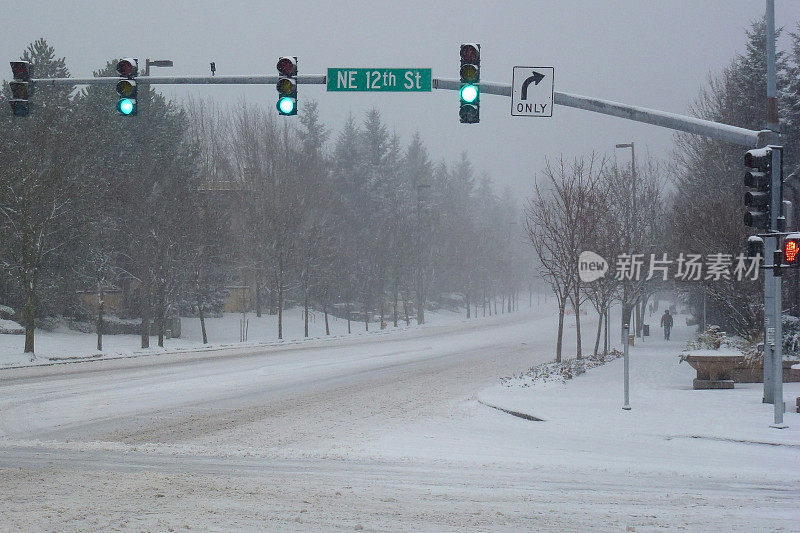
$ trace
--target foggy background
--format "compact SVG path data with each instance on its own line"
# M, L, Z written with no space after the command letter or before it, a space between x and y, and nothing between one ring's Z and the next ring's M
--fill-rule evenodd
M218 75L274 74L278 55L298 55L299 74L323 74L328 67L432 67L434 77L458 78L460 42L479 42L482 46L482 80L510 83L513 66L555 66L555 90L684 113L711 71L721 70L744 45L746 27L765 12L763 0L682 2L654 1L482 2L418 1L392 2L354 1L345 2L149 1L123 3L92 1L28 1L23 6L5 1L0 8L0 49L5 61L17 58L28 43L44 36L66 60L73 77L89 76L113 57L136 56L143 67L145 58L175 60L174 69L154 68L151 75L208 75L210 61L216 61ZM385 122L407 142L414 131L419 130L434 159L454 160L466 150L478 170L489 170L499 191L509 185L517 194L529 195L533 174L544 166L544 157L598 151L612 154L614 143L636 141L639 151L666 158L672 145L670 130L557 106L552 118L511 117L509 98L485 95L481 99L481 124L461 125L458 118L458 99L456 91L409 94L326 93L324 86L300 85L299 113L310 99L319 101L321 118L337 134L350 112L361 122L366 109L379 108ZM275 113L276 92L273 86L161 86L155 88L176 99L191 94L225 103L261 102ZM776 25L793 31L800 17L800 5L793 0L776 1ZM117 96L109 85L109 109L113 109ZM4 62L0 78L10 79L10 68ZM132 21L127 30L125 11Z

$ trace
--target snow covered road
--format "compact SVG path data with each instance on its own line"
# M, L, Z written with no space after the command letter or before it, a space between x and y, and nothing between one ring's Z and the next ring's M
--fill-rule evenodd
M641 467L622 456L610 459L593 451L591 434L576 446L539 433L558 424L525 421L478 404L475 395L502 377L551 358L555 331L551 308L398 332L307 342L237 354L232 350L211 353L171 355L0 371L0 530L142 530L211 529L438 531L449 530L625 531L629 526L638 531L666 529L753 531L768 523L791 531L798 488L785 483L797 475L755 469L732 475L727 460L720 471L657 464L661 455ZM797 449L762 449L747 452L747 460L794 461L800 454ZM711 454L739 454L736 444L717 443L704 447L699 461ZM676 442L670 453L682 454L686 444ZM573 350L574 325L566 350ZM591 316L586 322L586 331L594 331Z
M316 441L324 426L334 432L320 437L326 440L373 427L376 415L381 422L427 414L426 408L441 409L443 403L495 382L498 375L514 371L533 363L526 343L536 341L537 332L525 326L531 315L512 316L397 332L393 335L372 335L299 344L240 355L235 353L164 356L53 367L6 370L0 382L0 433L5 438L20 439L180 443L192 440L212 441L224 449L243 442L272 450L291 442L291 450L304 452L309 444L317 452ZM249 431L248 425L260 422L269 424L267 431Z

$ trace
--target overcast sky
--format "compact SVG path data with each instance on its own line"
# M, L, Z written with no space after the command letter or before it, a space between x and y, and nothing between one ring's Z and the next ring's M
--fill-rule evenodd
M3 1L0 7L0 49L9 60L18 57L28 43L43 35L66 59L73 76L85 77L115 56L174 60L175 68L153 70L152 75L209 73L209 61L216 61L218 74L274 74L278 55L298 55L300 74L322 74L329 67L432 67L434 77L458 77L460 42L481 42L481 80L511 83L512 66L555 66L555 90L683 113L711 72L720 71L745 44L744 28L764 14L764 0L674 1L460 1L283 1L155 0L120 2L70 0L26 2ZM500 188L508 186L521 195L528 194L535 172L543 166L545 158L595 151L613 155L613 144L633 141L656 157L667 157L671 148L671 131L565 107L556 107L552 118L510 117L510 98L486 95L481 98L481 124L459 124L457 94L453 91L407 94L326 93L324 86L299 86L299 113L308 99L318 100L322 119L336 131L351 111L360 119L371 106L380 110L386 123L406 141L419 129L434 158L453 160L466 150L479 170L487 170ZM232 104L239 100L261 102L276 114L274 86L158 87L169 95L180 99L192 94ZM800 18L800 1L776 0L776 24L794 30ZM136 22L125 32L125 10ZM109 110L113 110L115 96L109 87ZM6 80L11 72L0 71Z

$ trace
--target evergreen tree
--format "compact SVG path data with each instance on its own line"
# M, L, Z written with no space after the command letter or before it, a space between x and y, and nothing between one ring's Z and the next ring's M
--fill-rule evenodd
M83 163L86 153L81 131L75 130L74 107L70 97L71 87L56 88L43 86L36 93L35 107L29 117L11 117L8 105L3 105L0 116L5 134L0 142L0 225L0 230L5 236L3 267L12 275L18 296L11 301L20 308L26 331L24 348L33 358L35 321L44 308L54 312L63 311L74 288L54 271L68 269L71 257L65 246L76 237L79 227L76 223L77 205L81 197ZM64 58L57 58L54 48L42 38L27 47L20 59L31 62L36 77L70 77ZM5 91L4 100L9 98Z

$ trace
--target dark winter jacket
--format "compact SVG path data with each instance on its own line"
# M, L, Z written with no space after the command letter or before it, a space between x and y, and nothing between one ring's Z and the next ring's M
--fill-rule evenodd
M664 327L670 327L670 329L673 325L673 318L671 314L667 314L665 313L661 318L661 326Z

